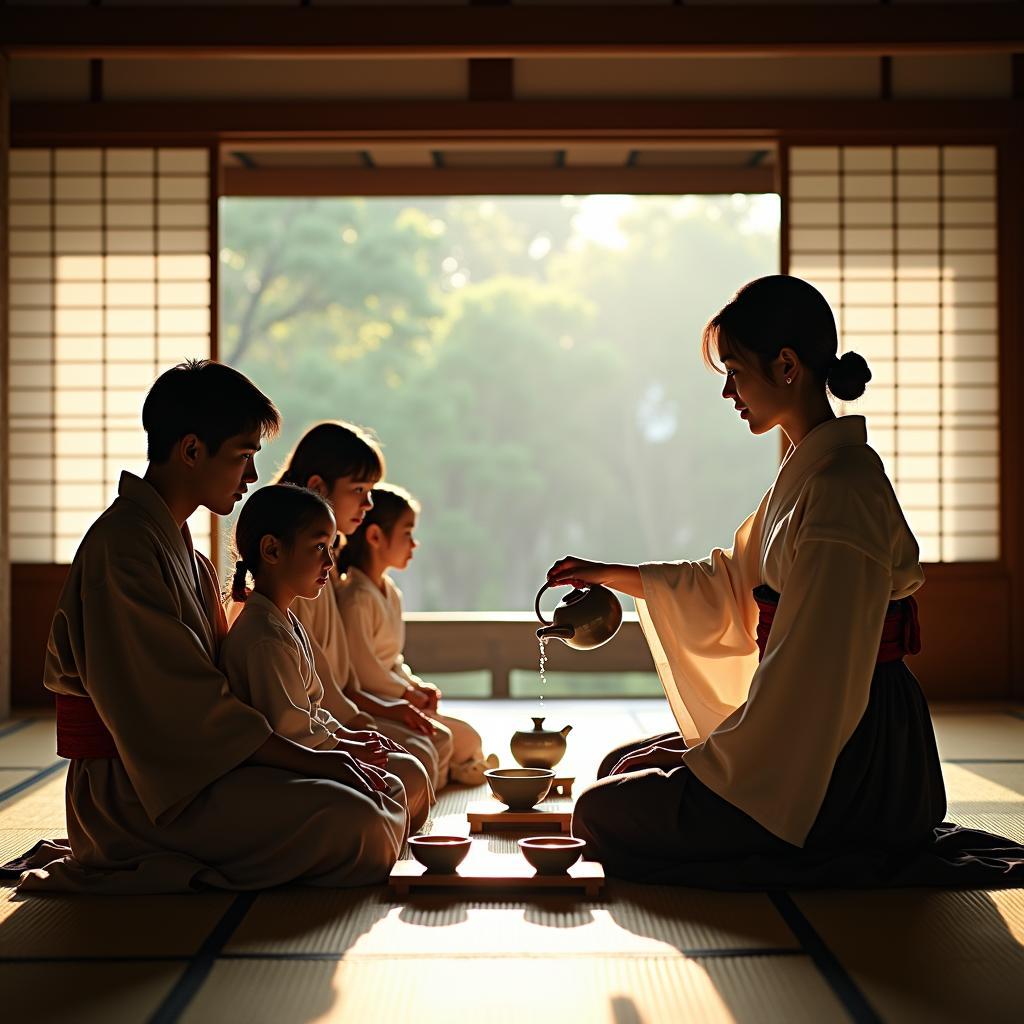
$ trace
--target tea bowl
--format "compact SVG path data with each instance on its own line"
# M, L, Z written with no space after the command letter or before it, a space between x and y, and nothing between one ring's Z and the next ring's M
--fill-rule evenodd
M424 835L411 836L408 841L410 849L415 859L425 866L428 872L449 874L453 873L469 852L472 840L467 837L428 834Z
M530 810L548 794L556 774L552 769L534 768L510 768L508 769L489 769L484 773L492 792L496 798L507 805L510 810Z
M563 874L581 857L585 844L585 840L569 836L539 836L518 839L518 845L523 855L530 864L536 868L538 874Z

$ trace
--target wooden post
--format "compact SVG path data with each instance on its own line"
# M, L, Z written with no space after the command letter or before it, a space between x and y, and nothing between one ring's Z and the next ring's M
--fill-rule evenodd
M8 82L9 58L0 52L0 722L9 717L11 701L11 586L9 488L10 410L9 403L10 359L9 344L9 237L8 233L9 213L9 89Z

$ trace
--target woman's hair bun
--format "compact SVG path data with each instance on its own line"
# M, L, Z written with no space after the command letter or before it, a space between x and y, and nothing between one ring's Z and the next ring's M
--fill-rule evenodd
M834 361L827 375L826 386L834 397L842 401L852 401L861 397L864 393L867 384L872 378L872 374L865 359L854 351L848 351Z

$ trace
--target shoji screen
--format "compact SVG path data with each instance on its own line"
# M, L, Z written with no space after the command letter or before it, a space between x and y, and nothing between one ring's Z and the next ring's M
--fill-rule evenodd
M871 442L882 456L927 561L985 561L999 558L998 341L997 307L996 154L994 147L897 146L893 147L794 147L789 150L789 272L809 279L827 295L838 317L842 348L859 351L868 361L875 376L864 397L840 411L866 415Z
M145 442L140 413L146 390L160 371L189 357L210 355L209 155L206 149L16 149L11 152L10 203L10 348L12 561L68 563L87 527L113 497L122 467L140 473L145 467ZM199 545L209 548L211 518L202 509L190 523Z

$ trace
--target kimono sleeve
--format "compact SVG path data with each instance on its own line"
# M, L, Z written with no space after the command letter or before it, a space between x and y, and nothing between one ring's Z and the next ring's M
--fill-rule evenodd
M683 736L692 744L705 738L746 699L749 683L757 663L756 630L757 611L751 593L758 582L756 512L739 527L730 549L715 549L705 560L641 564L640 569L645 598L635 601L640 621L668 699Z
M124 555L110 562L101 581L64 601L51 630L47 675L77 672L101 719L113 736L126 771L150 819L158 824L168 821L202 789L245 761L273 732L264 717L229 693L225 677L214 665L200 637L182 621L176 595L163 578L158 563Z
M274 639L267 639L254 644L246 653L246 679L252 705L262 712L276 733L309 749L334 748L334 734L338 724L328 715L325 720L314 714L303 679L303 664L298 650Z
M377 630L382 624L375 621L373 600L368 600L357 592L347 596L342 606L342 615L353 668L362 689L381 696L404 699L409 687L393 675L389 666L382 663L374 650L374 640Z
M891 589L890 568L849 542L808 539L799 544L777 608L764 655L754 675L746 705L684 760L703 782L780 837L798 846L802 845L825 796L836 760L862 717L868 700Z
M321 710L343 724L350 721L359 714L359 709L345 693L345 687L340 685L335 673L334 667L329 661L325 653L314 636L309 636L310 648L313 656L314 668L320 680L324 690L323 704ZM345 642L344 635L340 641ZM351 665L349 669L351 676Z

